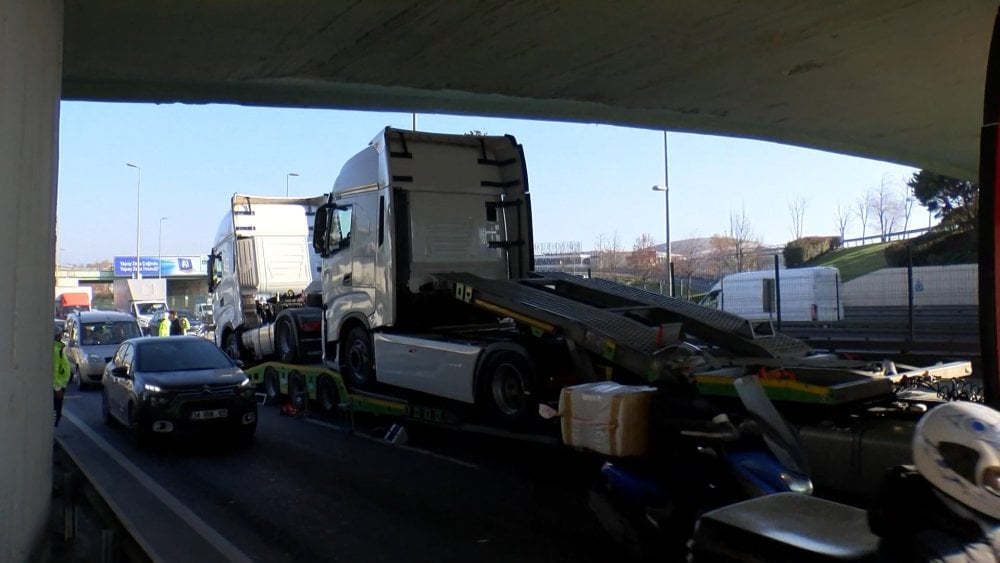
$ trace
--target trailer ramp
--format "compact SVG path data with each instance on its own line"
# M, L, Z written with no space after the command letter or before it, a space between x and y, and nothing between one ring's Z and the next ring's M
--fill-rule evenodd
M800 340L773 331L770 322L755 323L733 314L706 307L684 300L642 290L602 279L584 278L560 272L534 273L540 279L548 279L556 282L555 291L562 295L590 295L591 299L612 297L643 305L659 308L683 319L685 331L694 336L743 356L782 359L795 359L804 357L812 353L813 349Z
M810 352L809 347L795 340L768 332L765 338L744 320L725 313L713 323L711 315L719 312L671 298L656 299L657 295L607 282L607 286L576 283L592 281L568 276L535 275L521 280L504 280L488 279L466 273L439 273L434 276L449 285L457 298L474 306L511 318L538 331L564 337L569 345L583 349L613 364L649 380L658 377L661 369L656 356L666 343L662 337L664 327L680 324L684 331L743 356L767 358L802 356Z

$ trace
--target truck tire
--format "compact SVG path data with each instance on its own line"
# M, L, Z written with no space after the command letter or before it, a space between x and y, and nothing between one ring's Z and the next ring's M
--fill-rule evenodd
M223 350L233 361L240 360L240 353L238 341L235 332L230 331L225 334L223 345Z
M506 425L519 426L531 421L537 415L538 401L536 390L536 380L531 363L523 354L510 350L500 350L489 355L481 366L478 379L479 395L480 401L495 419Z
M289 401L295 409L301 412L307 410L309 398L307 392L304 377L300 372L294 370L289 373L287 386Z
M279 375L276 369L272 367L266 367L263 376L263 390L266 395L268 400L274 400L278 398L280 394L280 386Z
M371 338L367 330L359 326L349 330L341 345L340 355L340 368L345 380L352 388L361 389L371 388L376 383L373 361L373 348Z
M340 397L335 381L328 375L321 375L318 380L317 385L317 404L322 413L330 417L336 417L339 412Z
M279 359L282 363L294 364L299 362L298 342L295 329L289 317L282 317L277 324L275 341Z

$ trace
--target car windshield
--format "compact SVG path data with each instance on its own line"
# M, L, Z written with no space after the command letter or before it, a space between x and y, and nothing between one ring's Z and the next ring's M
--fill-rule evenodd
M142 372L159 372L186 371L230 368L234 366L233 362L217 347L213 343L199 339L184 339L176 337L149 339L136 347L136 370Z
M84 323L81 328L80 341L80 345L116 345L121 343L128 339L141 336L138 327L134 321L105 321L103 322Z

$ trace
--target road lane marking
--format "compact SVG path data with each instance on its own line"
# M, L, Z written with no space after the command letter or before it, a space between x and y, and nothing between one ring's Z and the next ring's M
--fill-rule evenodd
M383 439L359 432L355 432L351 434L383 445L386 445L438 459L472 469L479 469L478 465L473 463L427 450L410 446L393 444ZM305 421L313 424L342 432L347 431L344 427L334 424L306 417Z
M244 553L179 500L171 494L109 443L102 438L81 420L71 413L67 411L62 414L102 450L150 492L178 517L189 524L189 527L222 554L230 561L251 562L251 558Z

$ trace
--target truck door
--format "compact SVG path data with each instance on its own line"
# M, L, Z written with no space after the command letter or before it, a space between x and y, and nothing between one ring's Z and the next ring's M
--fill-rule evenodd
M352 312L367 317L374 312L375 242L372 233L373 215L377 210L375 205L366 205L370 196L374 200L374 194L364 194L332 207L323 215L327 224L319 226L323 231L313 234L323 240L319 243L325 256L321 267L323 295L329 329L335 335L344 317Z

